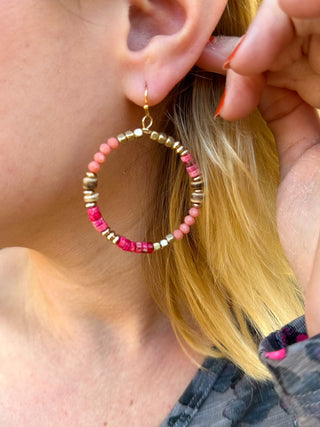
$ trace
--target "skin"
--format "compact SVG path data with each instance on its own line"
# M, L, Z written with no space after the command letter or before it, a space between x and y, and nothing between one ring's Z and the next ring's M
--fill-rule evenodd
M0 246L9 248L0 252L0 329L1 399L0 422L8 427L22 425L64 425L153 426L161 423L197 369L182 352L167 321L152 302L139 260L108 245L91 228L81 201L81 180L87 164L105 138L139 125L146 81L148 85L150 105L158 104L197 61L203 67L218 73L238 40L223 38L214 47L207 42L226 4L225 0L182 0L178 3L161 0L157 2L134 1L135 12L129 21L128 1L82 0L9 0L0 5L0 119L0 180L5 208L0 209ZM319 51L316 20L307 16L320 16L316 1L304 1L305 9L297 2L266 0L227 73L227 94L221 117L230 120L248 114L258 103L278 142L282 176L278 199L279 233L289 259L306 292L308 329L311 334L319 332L317 277L319 273L318 224L319 171L318 160L319 123L314 107L319 105L319 77L316 60ZM162 154L143 142L114 153L100 175L105 196L100 204L106 218L120 233L139 239L148 220L148 207L157 188L156 175L157 158ZM316 40L306 53L309 67L298 67L303 57L292 58L292 50L299 40L311 36ZM281 6L283 19L276 21L272 13ZM270 24L278 42L270 39ZM242 110L236 102L240 96ZM153 31L140 31L147 26Z

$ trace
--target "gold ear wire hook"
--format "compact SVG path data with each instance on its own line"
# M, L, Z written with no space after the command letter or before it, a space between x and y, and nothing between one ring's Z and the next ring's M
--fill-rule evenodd
M148 88L146 84L145 89L145 103L144 107L145 115L142 120L142 129L144 133L149 134L151 133L150 128L152 127L153 121L149 111L148 98Z

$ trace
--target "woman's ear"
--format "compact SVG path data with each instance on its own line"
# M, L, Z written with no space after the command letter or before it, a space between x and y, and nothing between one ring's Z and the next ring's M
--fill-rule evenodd
M139 105L143 105L145 86L148 85L148 99L150 105L154 105L162 101L171 90L190 70L196 63L218 22L226 5L227 0L130 0L128 4L128 27L126 45L122 47L119 57L122 84L125 95L128 99Z

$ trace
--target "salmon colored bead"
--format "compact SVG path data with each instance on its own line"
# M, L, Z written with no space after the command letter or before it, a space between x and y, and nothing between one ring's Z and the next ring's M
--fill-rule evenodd
M199 209L198 209L194 207L189 210L189 215L193 217L194 218L195 218L199 217L200 213Z
M176 240L182 240L184 236L184 233L180 230L176 230L171 234L173 234Z
M117 149L119 146L119 141L115 138L113 137L108 139L108 144L111 149Z
M184 234L188 234L190 231L190 226L188 224L184 223L182 223L179 228L182 233Z
M102 143L104 144L101 144L99 148L100 152L104 154L106 156L110 154L111 152L111 147L106 143Z
M94 155L94 159L97 163L102 164L105 162L106 158L104 154L100 152L98 152Z
M93 173L96 173L100 171L100 164L98 162L94 161L90 162L88 166L88 170Z
M190 226L194 225L195 223L195 218L189 215L190 216L186 216L184 219L184 223Z

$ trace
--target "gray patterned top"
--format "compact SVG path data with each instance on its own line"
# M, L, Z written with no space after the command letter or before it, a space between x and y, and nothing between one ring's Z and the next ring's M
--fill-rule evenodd
M198 372L171 412L160 427L213 427L256 426L271 427L308 426L312 427L320 426L320 334L308 340L306 333L305 321L303 317L296 320L263 340L259 349L260 360L268 367L275 381L258 382L245 375L232 363L225 359L219 359L207 358Z

